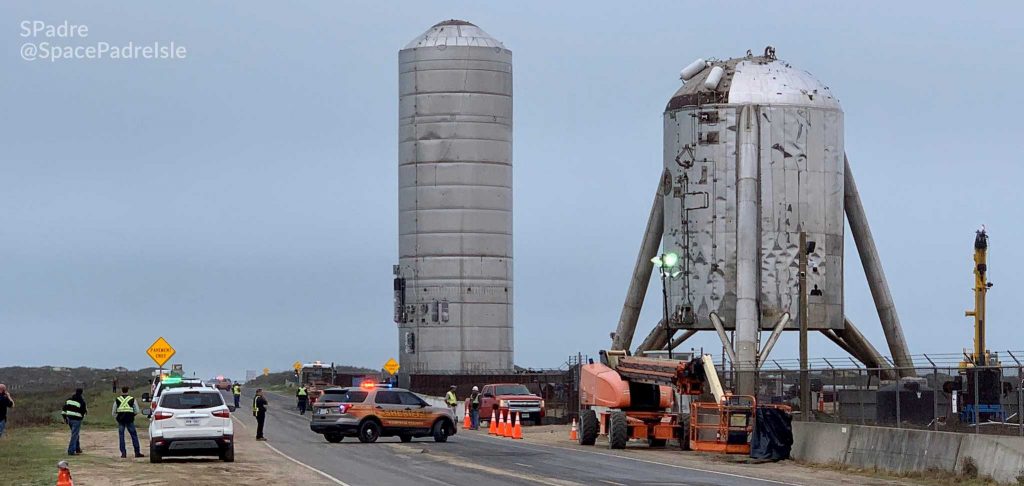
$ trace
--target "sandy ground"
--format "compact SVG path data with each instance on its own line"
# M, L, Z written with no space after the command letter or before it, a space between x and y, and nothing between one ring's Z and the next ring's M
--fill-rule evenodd
M746 456L714 454L680 451L674 442L663 448L651 449L644 443L631 440L625 450L610 450L604 437L599 437L595 446L581 446L569 439L569 427L562 424L523 428L524 442L532 442L547 445L629 457L696 469L734 474L797 484L832 484L873 486L892 485L918 485L922 483L894 478L873 477L869 475L802 465L789 460L775 463L755 463ZM460 431L460 433L487 433L485 426L479 431Z
M333 483L277 454L261 442L255 441L253 432L235 421L235 463L224 463L214 457L180 458L165 458L162 464L150 464L148 456L148 436L145 428L148 423L144 420L137 420L142 451L148 457L134 459L130 438L126 433L126 442L129 458L121 460L118 445L118 434L116 430L83 430L81 442L85 454L68 459L76 486L107 485L142 486L200 484L280 484L327 485ZM67 437L66 432L53 435L53 440L66 445Z

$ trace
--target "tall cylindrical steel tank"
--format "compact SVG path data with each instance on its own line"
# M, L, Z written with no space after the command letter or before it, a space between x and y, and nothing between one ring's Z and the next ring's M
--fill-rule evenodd
M512 53L494 38L470 22L450 20L436 24L399 51L399 263L395 268L395 320L399 327L401 372L412 373L508 370L513 368L512 283Z
M714 329L708 315L716 311L728 329L736 329L737 368L753 368L759 329L768 330L787 312L792 316L786 328L799 328L799 236L802 231L815 246L808 256L807 288L808 324L811 329L843 329L844 155L843 110L828 88L808 73L775 58L772 48L763 55L707 62L704 68L687 66L685 83L671 98L664 114L664 164L666 172L664 208L664 249L680 254L681 275L670 283L671 308L677 328Z

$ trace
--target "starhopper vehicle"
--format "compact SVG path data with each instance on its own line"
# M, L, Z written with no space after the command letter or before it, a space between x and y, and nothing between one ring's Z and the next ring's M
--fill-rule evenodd
M327 442L338 443L345 437L357 437L360 442L371 443L382 437L399 437L402 442L410 442L413 438L432 437L437 442L446 442L448 437L456 433L455 418L449 408L432 406L415 394L407 390L368 382L356 387L326 389L318 401L313 404L310 428L314 433L323 434Z

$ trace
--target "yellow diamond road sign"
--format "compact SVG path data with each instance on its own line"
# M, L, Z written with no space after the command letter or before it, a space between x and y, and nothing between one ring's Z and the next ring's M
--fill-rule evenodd
M399 370L400 366L398 362L394 358L390 358L384 365L384 370L393 375Z
M168 360L175 354L175 350L163 337L159 337L147 350L147 353L161 369Z
M299 361L295 361L297 362L293 363L293 367L296 371L297 373L302 367L302 363Z
M270 371L269 368L264 368L263 370L263 374L264 376L268 376Z

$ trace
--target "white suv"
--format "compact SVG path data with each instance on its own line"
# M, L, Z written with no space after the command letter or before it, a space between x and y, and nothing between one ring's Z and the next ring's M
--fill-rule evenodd
M225 462L234 462L233 422L230 416L231 407L226 404L220 391L201 385L193 387L178 387L164 390L154 411L149 425L150 447L150 462L159 464L165 456L217 455Z

